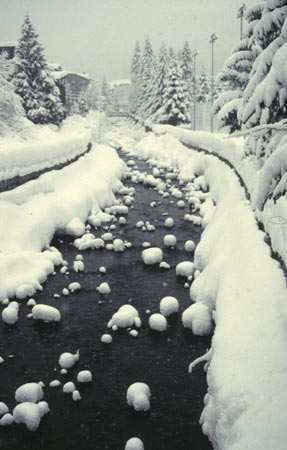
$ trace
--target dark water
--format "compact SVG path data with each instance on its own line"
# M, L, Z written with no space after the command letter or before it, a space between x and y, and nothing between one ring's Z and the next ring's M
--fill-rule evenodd
M134 246L122 254L100 250L91 250L80 252L72 246L73 239L66 237L55 238L53 243L71 264L78 253L84 255L85 273L77 274L71 269L69 276L58 273L50 277L43 290L35 296L36 302L54 305L60 309L63 318L59 325L35 323L25 318L30 309L24 303L20 309L20 319L17 327L10 328L0 323L0 353L6 360L0 365L1 401L6 402L11 409L15 406L13 399L16 388L26 382L42 380L46 384L44 400L48 402L51 412L44 417L38 430L32 433L20 425L0 429L0 449L11 450L48 450L52 449L71 450L122 450L130 437L137 436L143 439L146 450L211 450L211 446L198 423L203 406L203 399L206 389L205 373L198 367L191 376L187 371L189 362L206 351L210 344L210 337L194 337L192 332L183 329L180 321L181 313L190 303L188 289L184 288L184 280L177 279L174 270L166 271L144 266L141 260L142 242L147 241L162 247L162 237L170 232L178 237L178 244L175 250L164 249L164 259L174 267L177 263L190 257L182 248L187 238L198 242L200 238L200 228L182 220L186 211L170 203L171 198L163 199L153 190L138 184L136 188L136 201L127 218L127 225L121 227L117 225L114 235L130 241ZM143 322L137 338L130 336L126 330L113 333L113 343L109 346L102 344L99 339L106 330L106 324L118 307L129 302L138 309ZM167 332L159 333L149 330L147 309L158 313L160 299L167 295L174 295L180 302L180 314L168 319L169 326ZM150 411L146 413L136 413L127 406L125 397L128 386L137 380L149 384L152 394ZM76 379L77 371L89 368L93 374L94 382L79 387L83 401L73 402L70 395L62 394L62 387L54 389L47 387L50 381L57 378L64 382ZM57 362L60 354L65 351L75 352L80 349L80 361L64 376L60 375ZM54 293L58 293L72 281L79 281L83 287L81 291L59 299L51 298ZM158 227L155 232L143 232L135 227L137 220L149 220ZM112 291L109 296L101 296L95 288L103 281L108 281ZM169 231L163 227L165 211L175 219L175 227ZM98 269L101 265L107 267L107 275L99 274ZM163 202L155 208L148 207L153 200ZM141 162L138 166L146 171L147 166ZM99 237L104 231L100 229L94 233Z

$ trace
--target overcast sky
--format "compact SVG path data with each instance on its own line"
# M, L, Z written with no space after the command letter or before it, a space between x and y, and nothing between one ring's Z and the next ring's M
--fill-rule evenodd
M192 48L197 48L199 52L198 63L210 70L210 59L211 50L208 37L215 31L219 37L215 48L216 70L219 70L234 45L239 39L240 28L237 16L238 9L242 4L243 0L0 0L0 41L11 40L18 40L21 26L26 12L29 12L31 20L39 36L39 41L45 48L45 53L49 62L60 63L65 69L89 72L94 78L106 75L109 80L128 78L131 58L136 39L142 45L146 35L150 36L154 49L157 51L162 41L176 49L181 48L184 41L188 40ZM247 6L254 4L255 0L247 0Z

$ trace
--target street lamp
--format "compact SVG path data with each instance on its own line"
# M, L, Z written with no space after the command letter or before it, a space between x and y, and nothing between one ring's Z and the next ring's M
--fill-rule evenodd
M244 2L243 5L239 8L237 16L240 20L240 38L242 41L243 37L243 23L244 13L246 9L246 5Z
M192 54L192 56L194 60L194 83L193 96L194 94L193 103L193 108L194 126L194 132L196 129L196 99L197 87L196 68L196 57L197 57L199 53L198 50L195 49Z
M211 64L211 131L213 134L213 118L212 109L214 97L214 44L215 42L218 38L216 34L217 33L213 33L210 38L209 43L211 43L212 48L212 52L211 57L212 57Z

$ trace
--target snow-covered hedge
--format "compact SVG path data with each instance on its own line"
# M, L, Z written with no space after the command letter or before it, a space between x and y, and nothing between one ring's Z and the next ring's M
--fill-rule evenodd
M0 181L10 179L18 176L22 176L61 164L66 162L85 152L87 146L91 139L91 128L89 122L80 116L73 116L66 119L59 130L54 126L44 125L33 125L30 123L19 133L12 137L0 137Z

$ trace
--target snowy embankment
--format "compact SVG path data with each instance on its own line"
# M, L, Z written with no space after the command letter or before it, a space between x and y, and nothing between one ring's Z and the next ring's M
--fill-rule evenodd
M270 237L273 250L281 257L287 268L287 204L285 188L286 175L282 177L280 182L276 186L275 182L286 169L287 165L286 152L286 145L284 140L262 166L258 160L254 157L246 157L244 151L244 138L231 138L225 139L226 136L222 134L212 134L208 132L196 132L167 125L158 125L154 127L154 131L159 134L168 133L176 137L183 143L200 147L230 162L244 182L250 195L253 208L256 214L257 219L263 224L265 230ZM276 189L272 194L275 185Z
M41 285L54 270L54 265L62 263L62 258L58 250L48 247L54 234L60 230L77 235L83 234L85 230L85 221L94 218L105 207L117 203L114 194L122 185L120 180L125 170L125 165L113 148L103 145L94 145L91 151L76 162L64 168L60 171L52 171L11 191L0 194L0 271L1 275L0 292L0 301L15 295L19 298L33 295L36 290L42 289Z
M58 131L54 131L56 127L47 125L35 125L31 124L23 129L22 132L12 137L0 137L0 181L12 179L17 176L23 176L62 164L73 159L87 150L88 143L91 141L91 124L85 119L80 116L72 116L65 120Z
M202 223L205 228L200 242L195 251L194 264L200 274L193 282L190 293L193 301L207 306L216 324L211 351L205 359L211 358L207 374L209 388L205 400L205 405L201 418L203 430L209 437L217 450L257 450L284 449L287 437L284 416L287 405L287 361L284 357L287 339L286 285L283 273L278 262L271 258L270 250L265 241L265 234L258 229L254 214L236 175L227 165L214 156L192 151L183 146L176 138L169 135L157 137L151 134L131 149L140 157L156 159L162 162L179 168L179 179L187 181L203 175L210 191L210 197L201 207L200 213L203 217Z

